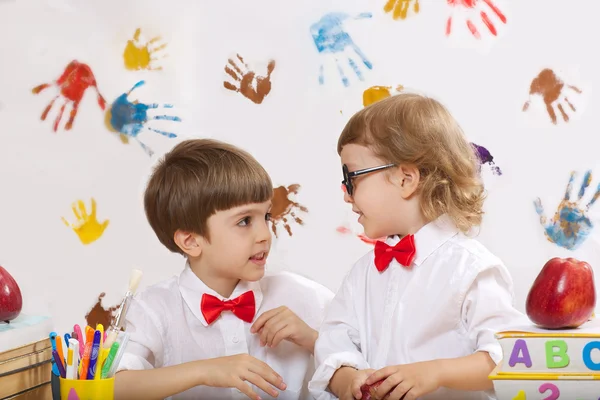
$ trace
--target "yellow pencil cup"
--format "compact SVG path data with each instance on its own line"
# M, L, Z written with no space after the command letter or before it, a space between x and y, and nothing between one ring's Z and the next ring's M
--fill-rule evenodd
M108 379L88 380L77 380L60 378L60 392L61 400L114 400L114 385L115 379L113 377Z

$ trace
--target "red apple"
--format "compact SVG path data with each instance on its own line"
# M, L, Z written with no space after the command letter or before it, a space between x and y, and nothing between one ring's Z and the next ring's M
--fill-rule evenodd
M361 386L361 390L362 398L361 400L372 400L373 397L374 399L374 393L377 388L385 379L383 379L370 385L365 384Z
M576 328L589 320L594 311L596 302L596 295L593 270L591 266L586 262L571 258L564 259L556 257L549 260L544 266L535 280L528 294L526 302L526 312L531 321L543 328L554 329Z
M14 319L20 314L22 307L22 297L20 289L13 277L0 265L0 321L8 322L13 319Z

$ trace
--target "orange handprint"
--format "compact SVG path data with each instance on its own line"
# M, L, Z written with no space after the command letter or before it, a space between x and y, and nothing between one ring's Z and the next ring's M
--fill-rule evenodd
M153 38L146 42L140 41L141 29L137 27L132 40L128 40L123 55L124 63L127 70L139 70L143 69L152 70L160 70L163 68L154 66L155 61L165 56L157 57L155 54L164 49L168 45L165 43L161 44L157 43L162 39L158 36Z
M419 13L420 9L419 0L388 0L384 7L384 11L387 13L393 11L392 17L396 20L401 19L403 20L407 18L411 3L413 3L413 10L415 14Z
M227 81L224 81L223 84L226 89L241 93L245 97L257 104L261 104L264 99L271 91L271 75L275 67L275 60L270 60L267 67L267 76L256 76L256 73L250 69L241 56L237 53L237 59L241 65L238 65L235 60L230 58L225 68L225 72L229 75L236 81L238 86Z
M80 240L85 245L89 244L100 238L110 221L106 220L101 223L98 222L96 215L96 202L93 197L91 200L91 210L90 214L87 213L84 202L78 199L77 203L72 205L72 210L77 220L75 223L69 223L63 216L61 218L64 224L72 229L76 233Z
M523 107L523 111L527 111L530 105L532 95L541 95L545 104L547 112L551 119L553 124L557 124L557 117L552 104L555 102L557 107L560 112L562 117L565 122L569 122L569 116L565 111L562 104L559 102L559 98L562 96L565 103L570 107L572 111L576 111L576 109L563 92L565 88L565 84L561 79L557 77L553 70L549 69L543 69L531 83L529 95L530 99L526 101ZM566 85L566 87L579 94L583 92L578 87L571 85Z
M507 20L506 17L497 6L493 4L491 0L447 0L448 5L452 7L452 12L460 8L467 11L478 11L482 21L486 26L492 35L497 36L497 29L488 15L484 10L479 10L479 4L484 3L494 12L501 22L505 24ZM481 36L476 26L470 18L467 17L466 24L470 32L476 38L480 40ZM446 36L451 35L452 25L452 15L447 19L446 30Z
M365 107L391 96L392 96L392 86L373 86L366 89L363 93L363 106ZM395 89L396 94L405 88L401 85L398 85Z

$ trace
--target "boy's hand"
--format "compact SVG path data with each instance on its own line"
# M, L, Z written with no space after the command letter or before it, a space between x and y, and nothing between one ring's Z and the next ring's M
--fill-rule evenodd
M260 336L261 346L275 347L284 339L296 344L308 350L312 353L314 350L314 345L319 333L309 326L288 308L284 305L275 309L270 310L260 315L253 324L251 328L251 333L258 333Z
M439 364L435 361L428 361L409 364L385 367L371 374L365 382L368 386L382 380L383 380L374 391L375 398L379 399L394 400L413 400L419 397L437 390L440 386L440 372Z
M265 363L247 354L238 354L238 355L215 358L199 361L206 364L206 368L203 368L206 372L201 381L202 385L214 387L227 387L236 388L253 400L260 400L260 398L245 381L255 385L265 392L274 397L278 396L278 391L273 388L273 386L285 391L286 386L282 377L278 374Z
M369 376L370 376L376 371L373 369L367 369L363 370L356 370L352 378L350 385L351 393L354 399L362 399L362 387L366 382Z
M347 400L362 399L362 392L361 388L367 379L376 370L372 369L358 370L354 368L342 366L338 369L331 378L329 385L330 390L341 400Z

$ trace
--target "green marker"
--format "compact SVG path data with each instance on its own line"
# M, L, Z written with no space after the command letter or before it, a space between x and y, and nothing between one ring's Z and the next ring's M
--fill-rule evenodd
M108 375L110 370L116 354L119 348L119 343L115 341L112 345L110 349L109 353L106 359L102 368L101 375L101 379L106 379Z

